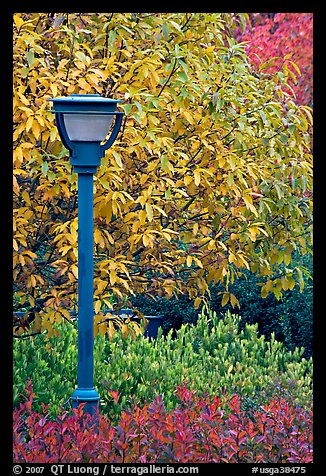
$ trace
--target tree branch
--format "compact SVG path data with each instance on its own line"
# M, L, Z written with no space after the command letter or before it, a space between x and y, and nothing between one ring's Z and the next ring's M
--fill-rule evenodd
M176 59L174 60L174 64L173 66L170 74L167 80L162 87L158 94L157 98L160 97L160 96L170 80L175 71L179 68L179 65L176 64Z

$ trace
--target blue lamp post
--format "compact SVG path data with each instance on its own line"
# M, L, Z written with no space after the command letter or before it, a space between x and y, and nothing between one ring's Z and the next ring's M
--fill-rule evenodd
M70 152L70 162L78 176L78 386L72 396L72 404L75 409L80 403L85 403L85 411L93 415L99 406L99 395L94 386L94 318L93 295L94 290L93 251L94 246L93 235L94 226L93 213L93 175L96 171L105 152L114 142L120 129L123 113L115 109L119 100L104 98L97 94L72 94L71 96L51 99L59 134L64 145ZM110 135L108 135L115 116L115 122Z

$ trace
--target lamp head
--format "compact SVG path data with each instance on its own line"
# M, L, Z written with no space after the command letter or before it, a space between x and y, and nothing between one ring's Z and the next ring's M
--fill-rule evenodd
M117 105L120 100L102 97L98 94L71 94L70 96L51 99L56 120L56 123L60 137L64 145L70 152L70 156L71 164L78 167L97 167L100 163L100 159L104 156L104 151L112 145L120 129L123 113L117 110ZM113 122L115 116L115 123L113 128L109 137L107 137Z

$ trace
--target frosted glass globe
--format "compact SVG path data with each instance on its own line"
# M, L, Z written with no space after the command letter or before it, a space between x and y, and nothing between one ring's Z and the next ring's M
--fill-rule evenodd
M63 115L64 117L64 122L68 136L71 141L78 141L89 142L94 141L101 142L105 139L113 121L113 115L99 114L71 114L67 113Z

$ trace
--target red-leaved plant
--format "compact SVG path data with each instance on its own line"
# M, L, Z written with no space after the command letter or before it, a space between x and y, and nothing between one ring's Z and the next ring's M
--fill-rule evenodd
M261 63L273 59L264 72L274 73L280 70L285 57L291 60L286 62L289 69L298 79L290 78L289 83L292 87L295 93L298 104L312 106L313 98L313 13L279 13L273 14L258 13L254 14L250 14L252 23L247 26L245 32L241 32L239 28L235 31L236 38L240 41L247 41L246 51L252 63L259 69ZM298 76L297 67L301 71ZM295 63L296 67L294 67L292 61Z
M122 412L117 423L111 422L103 415L97 415L97 431L89 416L85 415L82 404L72 412L62 411L53 422L48 416L45 404L42 414L32 411L34 393L30 384L26 391L26 402L14 411L14 462L19 463L109 462L118 463L182 463L219 462L236 463L240 462L259 463L312 463L312 412L289 403L285 399L277 397L259 408L246 410L242 409L241 398L237 394L223 399L197 395L183 386L178 387L176 391L180 402L177 408L167 412L160 395L151 403L141 407L136 405L131 409Z

